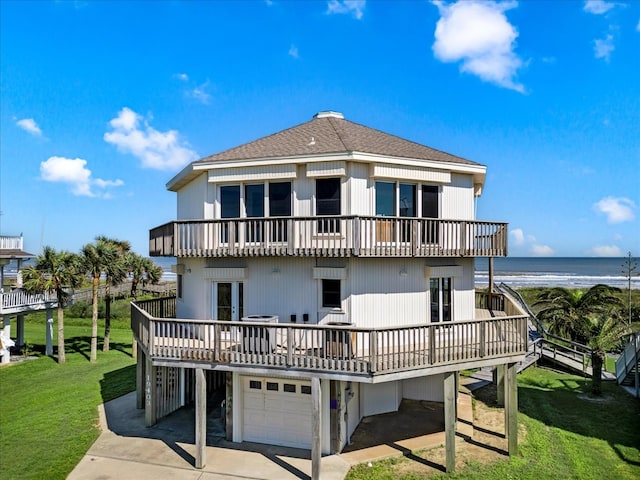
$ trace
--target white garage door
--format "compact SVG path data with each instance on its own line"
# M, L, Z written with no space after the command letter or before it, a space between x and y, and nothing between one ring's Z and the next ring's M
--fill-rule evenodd
M276 445L311 449L311 388L309 382L287 379L256 377L241 377L243 381L244 412L243 419L243 440Z

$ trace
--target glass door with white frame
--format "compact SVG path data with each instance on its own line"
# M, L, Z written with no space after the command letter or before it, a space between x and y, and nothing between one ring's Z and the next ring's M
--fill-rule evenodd
M212 295L212 317L214 320L227 321L239 321L244 314L243 282L222 282L213 282Z

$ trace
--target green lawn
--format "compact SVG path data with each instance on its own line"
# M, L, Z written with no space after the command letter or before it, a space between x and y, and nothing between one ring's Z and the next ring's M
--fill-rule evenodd
M114 321L112 333L112 350L108 353L98 352L98 363L89 364L90 319L68 317L66 323L67 364L59 365L51 358L44 356L44 315L30 315L25 323L25 339L40 358L0 368L0 456L4 479L64 479L86 452L99 434L97 427L97 405L135 389L135 366L130 354L132 336L124 314ZM580 394L589 392L589 381L576 376L532 368L518 376L519 386L520 421L527 431L526 440L520 444L520 456L483 466L470 464L464 470L449 478L498 479L524 479L565 478L588 479L640 479L640 401L631 397L612 383L604 382L605 403L581 399ZM402 478L397 475L397 465L411 460L400 459L352 469L348 480Z
M469 464L459 473L452 475L437 474L429 478L484 479L524 479L539 480L548 478L563 479L640 479L640 401L625 393L612 382L603 383L605 401L595 401L578 396L590 392L588 380L575 376L538 368L531 368L518 376L519 420L527 430L526 440L521 443L519 456L486 465ZM408 459L382 461L370 467L359 466L351 470L346 480L418 479L415 475L402 477L397 473Z
M119 328L111 330L111 351L105 354L101 350L102 344L100 340L97 364L90 364L89 359L90 319L68 319L65 328L67 363L59 366L54 359L44 356L44 315L29 315L25 322L25 341L39 358L15 364L0 367L0 455L3 479L65 479L99 435L97 405L135 389L135 365L131 355L131 332L124 319L115 322Z

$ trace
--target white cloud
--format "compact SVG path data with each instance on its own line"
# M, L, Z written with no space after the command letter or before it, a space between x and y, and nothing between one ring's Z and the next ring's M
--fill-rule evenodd
M444 62L462 62L460 67L461 71L473 74L488 82L523 93L525 92L524 86L515 79L519 68L524 64L514 51L515 41L519 34L516 28L510 24L504 12L516 6L516 2L502 2L469 0L446 5L439 1L432 2L438 7L441 17L436 24L435 41L432 47L435 57Z
M116 146L120 152L129 153L141 160L143 167L164 170L177 169L198 158L198 154L189 148L187 144L179 139L179 133L175 130L160 132L152 127L135 112L125 106L115 118L109 122L114 131L104 133L104 140Z
M554 250L550 247L546 245L540 245L536 244L531 247L531 253L535 256L551 256L554 254Z
M636 31L640 32L640 20L639 20L637 25L636 26Z
M300 58L299 57L299 53L298 48L297 46L292 44L288 52L288 55L296 59Z
M189 76L185 73L178 73L174 75L174 77L180 80L185 82L189 80Z
M209 85L209 81L208 81L198 86L187 92L187 96L196 100L203 104L208 105L211 99L211 95L206 91Z
M353 17L360 20L363 16L366 0L329 0L327 3L327 14L352 14Z
M596 212L605 214L607 217L607 222L611 224L621 223L634 220L635 216L634 212L635 204L632 200L624 197L613 197L609 196L602 199L593 205Z
M509 232L513 236L515 244L519 246L524 244L525 242L525 238L524 233L522 229L515 229Z
M602 245L598 246L595 246L588 251L588 254L593 256L600 257L622 257L623 253L619 247L614 245Z
M45 181L57 183L65 183L69 185L73 194L79 196L98 197L109 198L110 194L103 192L96 193L91 187L93 186L103 189L125 185L123 181L119 179L115 180L91 179L91 171L86 167L87 161L79 158L71 159L63 157L53 156L40 164L40 172L41 178Z
M610 54L614 51L615 47L613 43L613 35L607 34L603 39L594 39L594 52L595 58L603 58L607 63L610 59Z
M536 243L536 239L533 235L527 234L521 228L517 228L510 231L509 233L513 240L514 245L519 247L528 248L531 254L535 256L552 256L555 252L551 247L544 245L540 245Z
M602 0L587 0L584 5L583 10L589 13L600 15L605 13L613 8L616 4Z
M40 128L33 118L27 118L16 121L17 126L31 134L35 136L42 137L42 132Z

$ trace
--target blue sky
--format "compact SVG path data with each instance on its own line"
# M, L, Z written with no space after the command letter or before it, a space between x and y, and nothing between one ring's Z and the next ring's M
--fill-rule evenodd
M510 256L614 256L640 253L640 2L594 1L446 2L410 1L235 1L93 2L1 0L0 5L0 234L25 236L25 249L38 254L44 244L74 252L100 234L130 241L138 253L147 254L148 230L176 218L175 194L166 191L165 183L190 161L310 120L317 111L336 110L350 120L488 165L486 188L478 203L478 219L510 222Z

